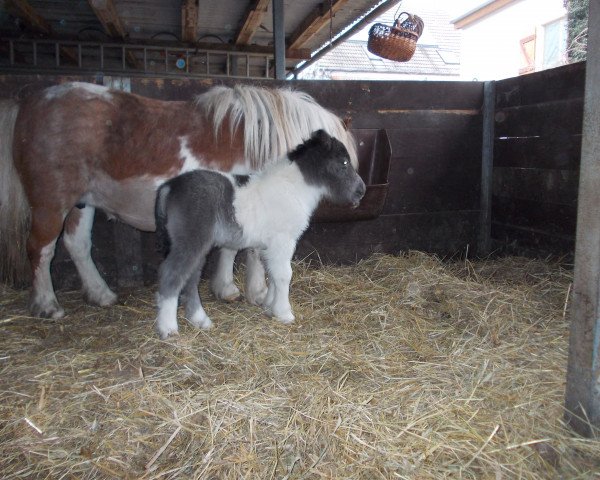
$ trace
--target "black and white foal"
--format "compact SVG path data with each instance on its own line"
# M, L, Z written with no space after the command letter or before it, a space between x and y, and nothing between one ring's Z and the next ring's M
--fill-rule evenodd
M263 306L267 314L285 323L293 323L294 317L289 300L289 287L292 275L291 261L298 239L307 227L312 214L322 199L327 198L333 203L358 205L365 192L365 184L352 166L347 150L340 141L319 130L286 157L258 174L242 178L205 170L192 171L171 179L158 189L156 204L157 233L168 253L159 270L158 311L156 326L159 336L165 338L178 332L177 315L178 298L181 292L185 308L185 317L192 325L207 329L213 324L203 309L198 292L198 284L207 254L215 246L239 250L251 247L259 250L269 276L268 287Z

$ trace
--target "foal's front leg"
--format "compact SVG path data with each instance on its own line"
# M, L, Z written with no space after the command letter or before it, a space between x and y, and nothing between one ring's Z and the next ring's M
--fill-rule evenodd
M246 250L246 268L245 291L246 300L250 303L256 305L261 305L264 303L267 292L267 286L265 282L265 271L261 259L260 254L254 247Z
M265 311L268 315L273 317L285 324L292 323L295 319L289 299L289 288L292 276L291 260L296 246L295 242L287 240L274 242L266 248L263 254L268 272L270 277L268 290L264 305Z

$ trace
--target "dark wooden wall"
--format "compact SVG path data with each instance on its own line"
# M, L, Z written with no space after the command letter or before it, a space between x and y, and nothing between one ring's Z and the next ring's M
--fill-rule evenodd
M492 238L494 247L506 252L542 256L550 254L571 256L574 249L584 93L585 62L571 65L496 82L495 125L492 212Z
M285 85L308 92L320 103L343 117L350 119L352 128L387 128L393 152L389 175L389 191L382 215L372 220L312 224L300 242L296 256L303 258L307 256L326 262L354 262L374 252L397 252L414 249L437 253L444 256L461 255L474 252L478 234L481 143L482 84L475 82L333 82L311 81L307 82L286 82ZM93 255L101 271L113 285L126 285L154 280L159 258L155 253L153 235L136 232L126 226L108 222L99 214L95 225ZM188 99L218 83L234 83L220 80L131 78L131 92L167 100ZM0 75L0 97L22 97L43 86L65 81L66 77ZM73 287L77 286L74 269L64 251L59 247L55 264L55 279L60 286ZM102 83L102 78L85 77L80 80Z

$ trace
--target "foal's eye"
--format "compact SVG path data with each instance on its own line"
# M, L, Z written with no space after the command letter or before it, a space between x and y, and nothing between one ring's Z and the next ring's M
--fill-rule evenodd
M348 164L348 160L344 160L343 163L344 166L347 166Z

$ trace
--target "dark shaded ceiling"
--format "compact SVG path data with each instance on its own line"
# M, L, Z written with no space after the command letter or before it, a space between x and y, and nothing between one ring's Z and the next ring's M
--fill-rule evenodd
M79 66L86 63L86 56L92 56L91 49L80 47L77 42L99 43L110 45L167 46L171 48L193 48L205 51L233 52L272 56L274 43L272 5L271 0L174 0L0 0L0 33L3 40L0 52L7 60L10 55L11 65L27 62L29 57L37 56L35 63L40 66L44 45L26 47L24 43L7 43L7 39L47 41L60 41L61 61L64 67L75 64L79 54ZM284 0L284 25L286 44L286 67L289 71L338 34L384 1L378 0ZM122 52L129 65L146 63L148 52L132 49ZM264 65L266 57L246 57L246 62L254 67ZM191 66L212 62L216 65L217 59L205 57L209 60L190 59L187 63ZM223 67L220 72L228 75L230 70ZM164 57L174 54L169 51Z

